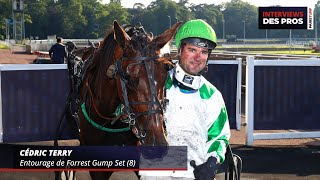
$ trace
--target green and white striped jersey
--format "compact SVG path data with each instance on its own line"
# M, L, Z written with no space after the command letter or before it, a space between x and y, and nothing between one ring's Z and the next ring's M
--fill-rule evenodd
M226 148L229 142L230 134L230 129L226 107L221 93L209 82L202 76L200 79L200 85L198 90L186 90L179 87L173 80L173 70L171 70L166 83L166 97L169 101L164 114L167 134L167 139L170 146L188 146L188 171L146 171L140 172L140 175L145 176L165 176L189 178L194 178L193 169L190 165L190 160L195 160L196 164L199 165L207 161L210 156L216 157L221 164L225 158Z

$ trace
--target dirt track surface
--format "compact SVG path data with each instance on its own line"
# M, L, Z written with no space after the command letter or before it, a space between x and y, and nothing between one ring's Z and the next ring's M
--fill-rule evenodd
M32 54L27 54L17 53L13 54L9 49L0 49L0 64L28 64L33 63L31 62L37 58L37 56Z
M303 179L308 180L320 180L320 138L293 139L271 140L255 140L253 146L245 146L245 128L242 127L241 131L233 130L232 131L230 142L233 152L239 155L243 161L243 169L241 178L245 180L299 180ZM54 172L0 172L0 180L42 180L44 179L49 180L54 179ZM36 55L18 54L13 54L8 50L0 49L0 64L28 64L38 57ZM111 177L112 180L137 180L137 178L133 172L116 172ZM89 172L77 172L76 176L78 180L90 180ZM67 141L61 141L59 145L71 145L76 146L80 143L76 140L69 140ZM37 142L33 143L23 143L26 144L51 145L54 143L51 142ZM220 172L215 179L220 180L224 180L224 173Z
M237 154L242 158L243 164L241 179L246 180L307 180L320 180L320 144L319 138L299 139L273 140L256 140L253 146L245 146L245 130L243 127L241 131L233 130L230 142L232 147L233 153ZM0 180L27 180L31 179L35 180L50 179L54 179L54 172L0 172ZM110 179L113 180L137 180L137 178L133 172L115 172ZM84 171L76 172L76 176L78 180L89 180L91 179L88 172ZM65 141L60 141L58 145L63 146L69 145L74 146L80 145L78 140L67 140ZM53 145L53 141L47 141L45 142L36 142L24 143L22 144L45 145ZM218 180L224 180L224 171L222 166L216 178Z
M291 146L275 145L272 146L268 145L250 146L240 145L232 145L234 153L239 154L243 161L242 179L247 180L288 180L286 179L297 180L303 179L310 180L320 180L320 170L319 166L320 158L320 146L290 145ZM0 172L0 180L7 180L15 179L19 180L30 179L36 180L49 179L54 179L54 172ZM111 180L137 180L137 178L133 172L116 172L111 176ZM91 179L88 172L84 171L81 171L76 174L77 180L89 180ZM76 140L72 140L68 141L64 141L59 145L77 145L80 143ZM216 180L224 180L224 173L221 169L217 176ZM27 143L29 144L52 145L52 142L38 142L36 143Z

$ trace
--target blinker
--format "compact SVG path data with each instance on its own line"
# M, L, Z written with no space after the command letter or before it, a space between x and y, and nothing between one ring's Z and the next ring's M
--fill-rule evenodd
M116 74L116 67L113 63L112 66L111 64L107 70L107 77L111 78L111 79L115 78Z

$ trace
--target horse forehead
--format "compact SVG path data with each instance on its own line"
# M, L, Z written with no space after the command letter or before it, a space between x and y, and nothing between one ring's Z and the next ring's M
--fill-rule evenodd
M131 39L132 44L143 46L147 46L151 43L151 39L147 37L149 36L145 35L136 35L138 36L133 36Z
M119 46L118 45L115 49L114 54L117 60L118 59L121 57L121 56L123 52L121 47Z

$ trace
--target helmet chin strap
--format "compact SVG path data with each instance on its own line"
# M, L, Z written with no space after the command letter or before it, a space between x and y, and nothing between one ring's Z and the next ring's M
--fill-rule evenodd
M208 60L205 66L198 74L199 76L204 74L208 72Z

